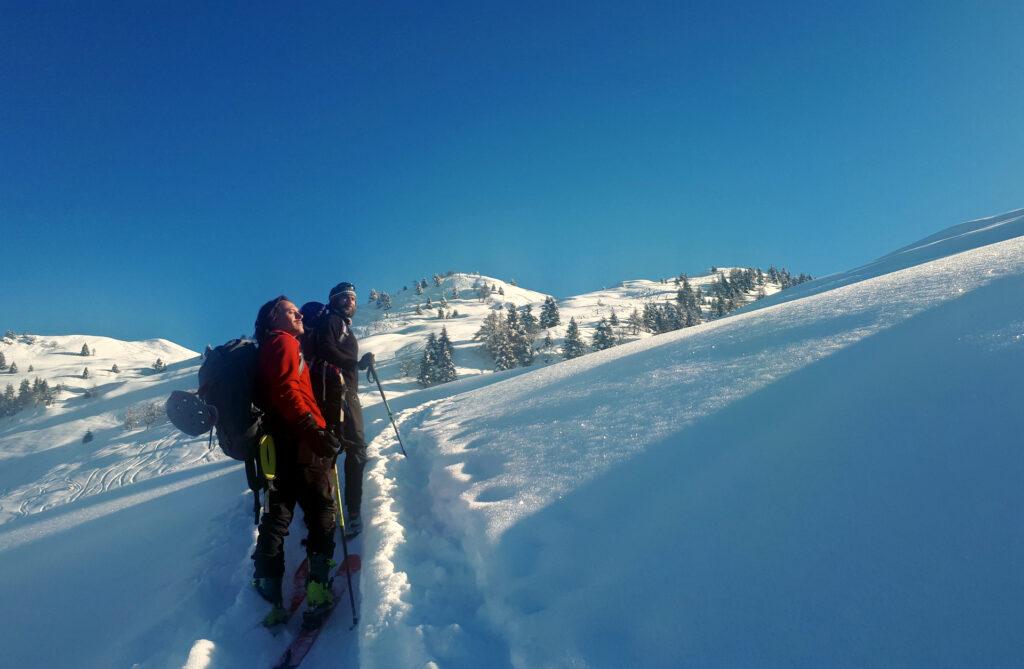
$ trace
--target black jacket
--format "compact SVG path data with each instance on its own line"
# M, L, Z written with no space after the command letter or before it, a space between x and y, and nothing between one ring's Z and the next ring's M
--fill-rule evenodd
M341 372L347 388L355 392L358 386L358 371L357 364L359 359L357 338L350 330L350 321L339 312L330 307L316 328L315 347L315 357L337 367Z

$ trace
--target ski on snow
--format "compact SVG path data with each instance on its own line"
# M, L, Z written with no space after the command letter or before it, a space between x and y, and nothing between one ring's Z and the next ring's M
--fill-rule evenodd
M333 603L330 609L325 613L319 626L312 629L300 628L296 635L275 666L275 669L292 669L299 666L310 650L334 611L342 602L342 598L348 591L348 575L353 574L359 570L361 566L360 555L351 553L339 566L335 572L332 581L331 588ZM289 609L291 616L304 600L305 588L302 595L293 595L292 602L294 609ZM298 598L298 604L294 603Z

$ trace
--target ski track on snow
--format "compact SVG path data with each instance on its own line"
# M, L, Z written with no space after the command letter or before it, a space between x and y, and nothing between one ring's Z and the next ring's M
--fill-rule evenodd
M462 533L452 526L445 509L449 501L434 484L434 455L415 451L421 444L415 435L433 408L444 399L430 401L398 414L397 421L410 451L407 459L396 452L397 441L389 424L371 444L373 466L367 472L366 495L372 495L373 531L366 536L368 561L364 561L364 602L377 604L372 611L365 611L360 656L364 667L428 666L501 668L510 666L508 645L482 613L485 601L461 540Z

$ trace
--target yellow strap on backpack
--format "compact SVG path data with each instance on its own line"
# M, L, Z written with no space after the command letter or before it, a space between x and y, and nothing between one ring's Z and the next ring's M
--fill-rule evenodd
M258 444L259 450L260 465L264 476L268 481L273 481L276 476L276 452L273 437L268 434L264 434L260 439Z

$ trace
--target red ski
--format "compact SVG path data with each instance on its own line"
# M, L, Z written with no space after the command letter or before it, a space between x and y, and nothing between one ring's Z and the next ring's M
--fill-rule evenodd
M338 567L332 579L331 587L333 603L331 609L326 612L319 627L312 629L301 628L283 654L278 663L274 665L276 669L292 669L299 666L310 650L335 609L342 603L342 599L348 590L348 576L357 573L362 566L359 554L350 554ZM300 606L305 593L299 601Z
M304 558L294 574L292 584L292 595L286 610L289 620L300 607L305 599L307 590L306 586L306 582L309 570L309 563L308 558Z

